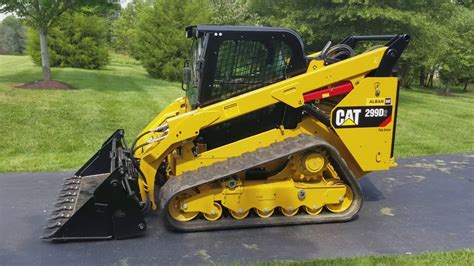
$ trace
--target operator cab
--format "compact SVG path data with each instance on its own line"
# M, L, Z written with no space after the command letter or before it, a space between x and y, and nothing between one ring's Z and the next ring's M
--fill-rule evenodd
M294 31L283 28L236 26L199 25L186 27L186 36L193 40L191 56L186 62L183 72L183 88L191 105L191 109L202 107L252 91L303 73L307 70L302 39ZM282 103L277 103L272 105L201 130L195 141L206 145L208 150L281 126L285 128L295 128L301 120L302 113L300 109L289 107Z
M198 25L186 27L186 36L193 39L190 59L186 61L185 67L183 71L183 88L193 108L201 107L239 95L280 81L305 72L306 66L303 43L297 33L289 29L283 28L238 26Z

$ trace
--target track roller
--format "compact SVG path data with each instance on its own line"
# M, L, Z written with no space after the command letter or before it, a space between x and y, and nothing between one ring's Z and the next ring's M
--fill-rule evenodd
M209 221L215 221L219 219L222 215L223 211L222 207L219 203L215 202L214 203L214 207L211 212L210 214L204 213L203 214L204 218Z
M306 213L312 216L318 215L322 211L323 207L318 207L320 208L314 207L312 208L305 206L304 209Z
M258 210L260 209L255 209L256 214L260 217L263 218L268 218L272 216L274 212L274 209L271 210L265 209L262 211Z
M230 209L230 213L233 218L239 220L243 219L247 217L249 213L249 210L245 211L240 210L239 212L235 212L231 210Z
M299 210L299 208L292 208L291 206L289 207L288 208L288 209L281 207L280 208L281 213L285 216L288 217L289 217L293 216L297 214Z

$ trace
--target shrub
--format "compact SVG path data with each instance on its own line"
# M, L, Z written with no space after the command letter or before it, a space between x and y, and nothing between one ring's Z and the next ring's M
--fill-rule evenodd
M172 80L179 80L181 76L181 70L183 66L184 59L189 57L191 42L185 39L184 28L190 25L209 22L210 12L209 3L206 1L201 1L191 0L187 1L181 0L156 0L153 4L144 8L140 14L136 33L136 37L132 46L132 52L134 57L141 61L141 62L151 77Z
M25 30L20 20L20 19L10 15L0 22L0 54L22 54L25 48Z
M138 20L143 9L147 7L147 3L142 0L134 0L131 2L129 2L127 6L121 10L119 17L112 23L111 36L111 47L116 53L132 55L132 45L136 37L137 28Z
M57 25L51 28L48 34L48 41L51 67L70 67L90 69L98 69L103 67L108 64L109 60L107 44L107 27L104 19L88 12L75 12L66 14L62 17ZM41 65L41 57L38 31L30 29L28 33L28 53L36 64Z

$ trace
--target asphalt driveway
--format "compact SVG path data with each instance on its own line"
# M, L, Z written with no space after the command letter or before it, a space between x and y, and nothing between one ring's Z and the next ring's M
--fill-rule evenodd
M429 157L420 157L398 160L400 166L389 171L369 174L361 180L365 201L357 220L345 223L312 225L191 233L175 233L165 229L158 215L152 215L147 218L148 227L147 234L140 238L118 241L79 242L56 244L39 240L50 209L64 178L71 173L0 173L0 265L29 265L33 264L52 265L66 264L71 265L92 265L115 264L119 265L154 264L209 264L227 262L247 262L277 260L299 260L329 257L402 253L416 253L426 251L474 248L474 155L441 155Z

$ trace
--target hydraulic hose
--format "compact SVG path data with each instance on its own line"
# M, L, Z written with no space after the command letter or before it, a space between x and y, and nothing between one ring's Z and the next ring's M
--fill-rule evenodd
M330 119L328 115L327 115L322 111L318 108L308 103L305 103L303 107L303 110L320 121L329 128L331 127L330 123Z
M162 132L167 130L168 129L168 125L163 125L154 129L146 131L142 133L135 139L130 147L131 154L130 159L132 163L132 164L137 170L139 174L139 178L141 178L147 188L149 186L148 185L146 181L145 176L141 170L139 164L139 163L135 157L135 154L137 150L143 147L152 143L154 143L152 142L146 142L142 144L137 147L135 147L138 141L145 136L151 133L158 132ZM154 141L155 142L161 139L162 138L158 138L158 139Z

